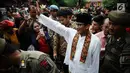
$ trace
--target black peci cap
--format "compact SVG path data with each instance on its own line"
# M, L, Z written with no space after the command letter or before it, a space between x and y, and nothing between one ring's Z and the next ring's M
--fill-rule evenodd
M91 23L92 16L90 14L84 13L79 13L81 14L77 14L76 17L76 22L83 23L82 25L92 24Z

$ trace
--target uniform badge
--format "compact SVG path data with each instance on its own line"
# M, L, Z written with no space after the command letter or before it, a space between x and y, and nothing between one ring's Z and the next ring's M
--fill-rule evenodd
M47 61L49 60L44 60L46 59L42 60L40 63L40 67L41 66L48 72L50 72L51 71L53 66Z
M20 68L26 68L26 65L25 60L21 60Z

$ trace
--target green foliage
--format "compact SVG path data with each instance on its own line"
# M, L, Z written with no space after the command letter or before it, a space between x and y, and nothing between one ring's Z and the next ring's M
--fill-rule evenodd
M116 9L118 0L103 0L103 7L110 10L115 10Z
M54 4L60 6L75 7L77 4L77 2L80 0L56 0L58 1L54 0L49 0L50 5L51 4ZM82 4L82 6L86 4L87 0L82 0L81 6Z
M67 5L65 6L72 7L76 6L78 0L64 0L64 3Z
M54 0L49 0L49 2L52 6L52 3L54 5L58 5L58 3Z

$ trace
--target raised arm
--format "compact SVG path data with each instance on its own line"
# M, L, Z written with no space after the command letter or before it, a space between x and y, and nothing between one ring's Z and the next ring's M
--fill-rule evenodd
M68 40L67 39L69 38L71 31L77 31L71 28L68 28L63 25L60 23L47 17L42 14L40 14L39 18L38 16L38 21L45 26L57 33L64 37L68 43Z

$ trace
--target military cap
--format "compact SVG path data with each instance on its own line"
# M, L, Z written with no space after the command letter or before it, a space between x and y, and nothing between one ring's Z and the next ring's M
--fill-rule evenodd
M80 25L81 24L77 24L80 23L84 25L91 24L91 22L92 16L90 14L86 13L80 13L76 15L76 22L79 22L76 24Z
M109 19L113 22L113 25L121 25L127 27L129 27L130 25L130 13L123 12L115 11L111 11L108 15Z
M3 53L6 43L5 39L1 38L0 39L0 55Z

